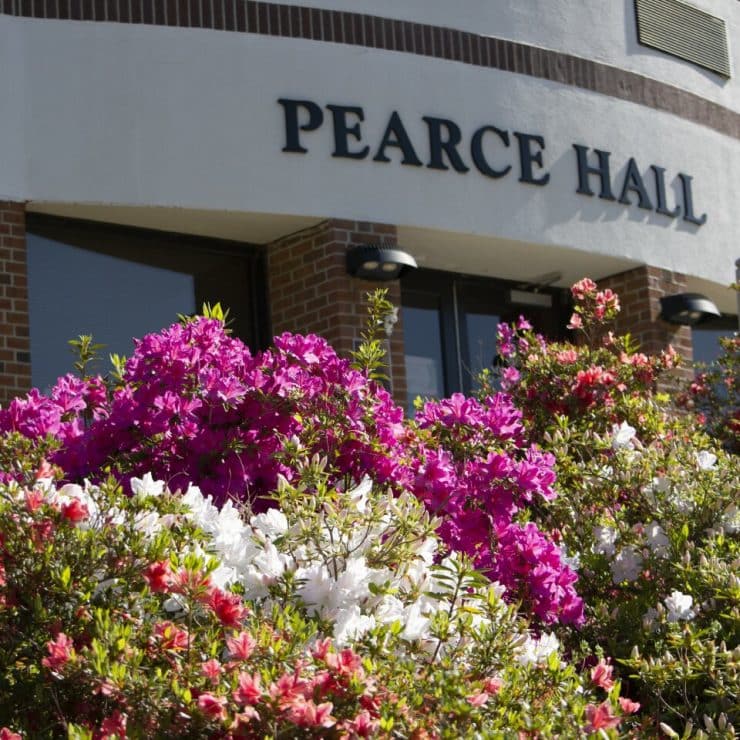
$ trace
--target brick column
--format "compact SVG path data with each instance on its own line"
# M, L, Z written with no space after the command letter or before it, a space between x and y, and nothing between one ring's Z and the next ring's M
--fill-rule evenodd
M0 403L6 405L9 400L28 391L31 386L31 372L28 287L25 228L25 204L16 202L0 201Z
M346 252L348 247L358 244L373 244L396 245L396 226L341 220L328 220L316 226L285 237L267 247L268 280L272 330L275 335L288 331L298 333L315 333L327 339L339 354L346 356L354 347L366 322L367 312L366 294L378 287L388 288L388 297L394 305L400 306L400 281L377 283L350 277L346 271ZM405 403L406 390L402 325L399 317L390 341L391 388L396 402Z
M618 334L629 332L639 343L641 351L655 355L670 344L684 359L687 364L673 373L676 379L690 379L694 374L689 364L693 358L691 327L670 324L659 319L660 309L660 297L687 292L687 280L685 275L650 266L644 266L599 280L599 288L610 288L620 296L621 308L616 327Z

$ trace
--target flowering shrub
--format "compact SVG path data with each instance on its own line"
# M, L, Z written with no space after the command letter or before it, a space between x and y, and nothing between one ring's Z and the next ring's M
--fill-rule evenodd
M703 368L689 385L688 391L677 398L680 406L696 413L699 421L704 424L708 433L715 438L727 449L736 454L740 453L740 390L737 382L738 372L740 368L740 335L736 334L732 337L721 337L719 340L721 351L719 358L712 365Z
M500 340L512 365L502 382L524 411L528 433L555 457L557 497L535 517L547 534L560 543L580 575L579 591L586 605L586 623L578 638L585 646L569 641L571 649L587 657L598 644L615 660L614 667L640 699L643 711L654 717L666 735L677 730L687 736L734 737L731 723L738 721L738 667L740 627L740 582L737 577L740 551L737 493L740 488L738 458L716 450L690 417L674 415L654 388L658 376L676 363L670 348L655 358L638 353L626 337L613 337L607 324L619 308L615 298L586 279L572 287L576 310L570 324L582 330L586 340L579 344L546 343L525 324L501 327Z
M318 337L282 335L270 351L252 354L213 317L189 320L141 340L114 380L66 375L46 397L34 391L0 412L0 736L97 738L148 737L531 737L634 736L733 737L737 722L740 606L738 458L715 448L691 417L673 416L654 384L677 361L671 350L650 358L607 329L618 308L618 297L585 279L572 288L576 308L570 324L587 336L583 344L547 343L523 320L500 329L499 352L510 360L498 391L484 382L480 397L419 401L417 417L410 421L375 381L380 350L371 332L352 366Z
M245 518L229 504L219 510L194 487L175 497L150 476L132 480L133 496L124 496L116 483L56 486L46 477L29 487L0 486L2 593L0 604L0 723L5 737L46 737L64 734L72 738L177 737L365 737L374 736L456 737L521 731L572 737L616 727L637 708L619 695L618 683L581 676L562 660L557 640L547 635L533 636L500 597L501 587L482 578L458 557L432 564L440 546L429 517L411 496L397 499L366 482L344 493L327 487L322 463L313 460L300 474L302 490L282 481L279 509ZM304 488L318 483L313 497Z
M527 517L528 508L537 500L554 498L552 458L527 445L520 413L503 394L492 394L479 401L461 396L424 406L415 423L408 421L383 388L339 357L321 337L281 335L271 350L252 355L242 343L229 337L221 320L202 318L176 325L138 341L133 356L125 363L119 383L108 390L100 378L61 377L47 398L34 391L0 411L0 431L13 431L40 441L50 434L60 446L50 457L70 481L101 480L111 473L124 483L149 471L175 488L194 482L220 506L232 498L248 503L257 512L268 508L279 477L291 481L295 475L294 456L318 454L327 459L331 481L338 484L368 476L376 483L416 494L434 515L444 520L440 532L448 545L473 557L475 565L506 586L508 599L520 601L546 626L557 621L578 625L582 620L583 605L575 590L576 574L562 561L558 548Z

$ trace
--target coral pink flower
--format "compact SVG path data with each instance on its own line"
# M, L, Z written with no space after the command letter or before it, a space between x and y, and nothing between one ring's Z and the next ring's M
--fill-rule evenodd
M596 290L597 286L595 282L589 278L583 278L571 287L571 292L574 298L578 300L583 300L587 294L594 293Z
M299 677L300 665L294 673L286 673L281 676L276 683L272 683L269 690L270 696L274 699L278 699L281 706L291 703L295 700L303 697L309 688L308 683Z
M262 696L262 688L259 674L255 673L251 676L243 672L239 674L239 682L238 687L232 694L233 698L239 705L252 705L258 703Z
M172 591L181 594L188 595L202 602L206 602L210 599L211 587L210 576L198 570L188 570L183 568L173 575Z
M42 491L36 489L29 491L30 490L25 491L25 501L27 510L31 513L35 512L44 502L44 495Z
M254 719L259 721L260 717L259 713L251 706L245 706L242 712L236 713L233 716L233 722L229 728L232 732L236 733L235 737L241 737L246 734L240 731Z
M333 704L328 702L317 705L311 700L300 697L295 699L287 708L287 713L288 719L298 726L305 727L331 727L336 724L336 718L331 715Z
M47 649L50 655L42 660L42 665L53 671L57 671L65 665L71 659L73 651L73 641L60 631L55 640L47 642Z
M474 707L480 707L486 704L489 698L489 694L482 691L466 697L466 701Z
M317 660L325 661L327 654L328 654L332 644L331 638L326 638L317 642L311 651L312 656Z
M503 686L503 682L501 678L497 677L491 677L485 681L484 686L484 691L491 695L497 694Z
M604 701L600 705L596 706L589 704L586 708L586 716L589 722L586 731L590 733L595 732L601 729L609 729L618 727L621 721L619 717L613 716L611 706L608 701Z
M201 712L211 719L222 720L226 718L226 707L227 701L225 697L219 697L207 692L202 694L198 698L197 705Z
M638 711L641 705L637 702L635 702L626 697L619 697L619 703L622 710L625 714L630 714L634 713Z
M363 710L356 716L354 720L349 723L349 728L354 736L365 738L372 737L377 733L379 726L379 721L373 718L368 711Z
M160 561L150 564L144 571L143 575L150 589L154 592L168 592L173 582L173 575L168 561Z
M563 364L571 364L575 363L578 359L578 353L572 349L564 350L557 353L556 356L557 361Z
M223 669L219 661L215 659L211 659L201 664L201 671L214 685L218 684L221 675L223 671Z
M42 459L38 469L35 476L36 480L46 479L54 477L54 468L46 459Z
M578 329L582 328L583 324L581 317L577 313L573 313L570 318L570 320L566 327L569 329Z
M189 642L189 636L186 630L180 628L170 621L164 621L155 625L154 630L154 635L163 650L167 650L178 651L187 649Z
M61 510L62 516L70 522L76 524L81 522L88 518L89 512L88 507L77 499L72 499L71 501L62 505Z
M591 671L591 679L595 685L600 687L607 691L614 687L614 681L612 678L613 666L609 665L602 659Z
M225 592L218 589L213 589L209 598L208 603L224 626L237 628L247 613L247 611L238 595Z
M248 631L243 631L235 637L227 639L227 646L231 657L245 661L251 656L256 645L256 641Z
M342 650L339 654L334 653L328 654L325 659L327 666L338 673L347 675L358 674L362 674L362 659L349 648Z
M0 729L0 740L23 740L20 734L14 732L5 726Z
M105 719L101 725L101 731L103 734L101 740L107 740L112 736L116 736L118 740L125 740L127 737L126 731L127 727L127 718L126 714L121 714L119 710L115 710L112 715Z

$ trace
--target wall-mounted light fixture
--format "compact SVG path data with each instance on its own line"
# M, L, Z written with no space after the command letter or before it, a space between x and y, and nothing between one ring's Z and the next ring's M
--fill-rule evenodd
M411 255L400 249L378 245L358 245L348 249L346 261L348 274L354 277L375 281L387 281L397 279L406 272L417 268L417 263Z
M714 303L705 296L697 293L684 293L660 298L661 308L660 318L669 323L683 325L694 326L715 317L722 316Z

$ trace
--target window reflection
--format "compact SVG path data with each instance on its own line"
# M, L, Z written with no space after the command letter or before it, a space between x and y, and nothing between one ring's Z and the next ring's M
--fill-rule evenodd
M418 396L424 398L441 398L445 395L439 309L434 307L427 308L410 306L404 306L403 311L406 380L407 384L407 409L412 412L414 399Z
M83 334L91 334L95 342L104 344L103 357L116 353L129 356L134 348L132 339L160 329L176 320L178 313L189 314L195 311L194 279L192 275L150 266L103 254L98 254L30 234L27 241L29 280L32 377L33 386L45 389L52 385L58 376L72 369L73 358L67 341ZM93 372L104 371L109 366L106 361L103 367L92 368Z
M83 334L91 334L96 343L104 344L100 366L90 370L106 372L111 368L107 359L110 352L130 356L133 349L132 338L160 330L176 321L179 314L187 315L199 312L203 303L219 303L230 310L230 330L255 350L267 344L264 272L261 251L251 245L193 236L33 214L29 214L27 226L32 383L43 390L48 389L60 375L71 371L74 359L67 342Z
M468 353L468 366L464 369L466 376L468 392L477 390L479 386L478 380L481 372L485 369L493 369L497 353L496 344L496 335L500 317L494 314L476 313L465 313L465 324Z

